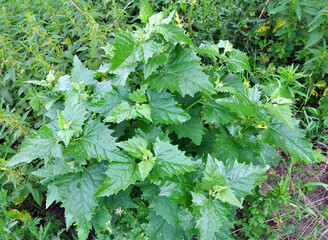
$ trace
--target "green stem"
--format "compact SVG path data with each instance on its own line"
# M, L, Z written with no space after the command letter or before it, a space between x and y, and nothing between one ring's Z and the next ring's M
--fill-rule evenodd
M196 101L190 105L190 106L185 109L185 111L188 111L190 108L199 103L203 100L203 97L202 97Z

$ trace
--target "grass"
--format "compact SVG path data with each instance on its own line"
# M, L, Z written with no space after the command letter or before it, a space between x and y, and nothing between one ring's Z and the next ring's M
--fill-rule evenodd
M286 157L277 167L273 168L265 175L261 185L256 191L256 194L246 199L247 204L241 212L237 227L233 232L237 238L243 239L243 237L248 239L328 239L328 235L327 226L328 222L327 215L323 215L325 210L328 206L328 189L313 182L327 182L327 167L326 163L314 164L307 165L293 162Z

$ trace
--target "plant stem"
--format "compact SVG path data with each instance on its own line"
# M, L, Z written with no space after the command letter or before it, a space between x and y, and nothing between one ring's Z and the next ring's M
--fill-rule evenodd
M189 110L190 108L199 103L203 100L203 97L202 97L196 101L190 105L190 106L185 109L185 111Z

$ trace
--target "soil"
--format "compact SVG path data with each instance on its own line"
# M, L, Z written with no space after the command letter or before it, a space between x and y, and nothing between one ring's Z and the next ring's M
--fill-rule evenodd
M310 215L308 210L304 212L302 217L297 217L295 208L295 218L288 218L285 223L286 225L293 226L298 230L293 232L298 232L299 236L291 234L289 235L285 234L280 236L280 239L287 239L294 240L309 239L317 229L322 230L317 233L317 239L321 240L328 239L328 219L322 215L322 210L328 207L328 190L321 186L316 187L314 191L307 191L309 189L299 189L300 184L296 184L301 181L304 184L312 182L318 182L328 184L328 156L326 156L326 162L305 165L303 164L298 164L293 166L291 178L291 187L290 191L292 198L296 199L302 203L305 208L308 207L312 213L316 214L317 216ZM275 172L280 178L288 174L288 169L285 163L281 162L278 166L273 168ZM277 183L272 175L268 174L268 179L263 182L271 186L273 186ZM293 214L292 212L286 213L283 205L279 214L281 216L288 214ZM263 193L270 191L268 186L263 185L262 190ZM287 160L287 156L280 152L283 157ZM321 149L326 152L327 152L327 149ZM272 169L268 170L272 172Z

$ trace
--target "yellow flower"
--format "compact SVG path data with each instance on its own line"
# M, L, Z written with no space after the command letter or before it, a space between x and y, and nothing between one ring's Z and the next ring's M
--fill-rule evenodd
M248 81L244 78L243 84L247 86L248 89L250 86L250 82Z

